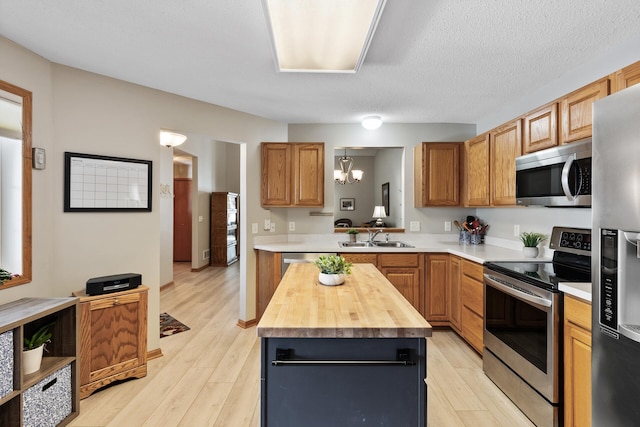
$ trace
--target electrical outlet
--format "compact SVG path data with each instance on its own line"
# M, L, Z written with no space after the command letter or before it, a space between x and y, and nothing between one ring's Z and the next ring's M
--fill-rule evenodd
M444 231L451 231L451 221L445 221L444 224Z
M204 220L203 216L199 216L198 218L198 222L201 222L199 223L203 222L203 218Z
M257 234L258 232L258 223L253 223L251 224L252 230L252 234Z
M271 223L270 219L265 219L264 222L264 229L265 231L269 231L271 227Z
M290 221L288 224L288 230L291 231L295 231L295 223L294 221Z
M410 221L410 231L420 231L420 222L418 221Z
M207 249L203 251L203 260L209 259L210 257L210 249Z
M520 237L520 225L516 224L514 226L514 236L518 237L519 235Z
M276 226L274 222L271 222L270 227L270 232L273 232L271 233L275 232L276 228Z

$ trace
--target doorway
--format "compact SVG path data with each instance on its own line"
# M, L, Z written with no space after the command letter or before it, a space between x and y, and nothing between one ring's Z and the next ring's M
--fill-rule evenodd
M193 173L193 161L192 157L184 155L175 155L173 163L174 178L173 183L174 192L173 215L173 262L192 262L192 223L193 201L192 195L193 187L192 179Z

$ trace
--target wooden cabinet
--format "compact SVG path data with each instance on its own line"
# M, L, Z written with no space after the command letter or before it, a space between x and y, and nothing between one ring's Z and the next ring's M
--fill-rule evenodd
M80 321L82 332L80 339L80 399L87 397L95 391L113 382L130 378L141 378L147 375L147 311L148 289L145 285L137 288L103 295L89 296L83 290L72 293L80 299Z
M261 193L261 206L266 207L324 207L324 143L265 143L261 145L262 182Z
M400 254L380 253L378 256L378 268L383 274L400 292L413 306L423 316L425 315L424 306L424 292L423 279L422 254L414 253L404 253Z
M592 136L592 107L594 102L605 97L609 94L609 78L603 78L571 93L560 100L561 134L561 145Z
M564 425L568 427L586 427L591 426L591 389L591 304L574 297L565 294L564 301L564 391L565 398L564 419Z
M377 261L378 255L375 253L341 253L340 255L345 258L346 261L356 264L369 263L373 264L377 266Z
M210 260L210 265L215 266L227 266L239 260L239 227L238 194L229 192L214 192L211 193Z
M464 169L464 205L470 207L490 206L489 167L489 152L490 148L489 143L490 137L489 133L485 133L469 140L465 142Z
M282 258L281 253L256 250L256 320L260 320L278 285L281 279L282 273Z
M449 255L443 254L428 254L425 258L425 273L426 277L425 286L425 318L434 326L445 326L449 324L450 317L449 302L449 290L447 276L448 278Z
M66 425L79 414L79 399L77 386L78 340L79 331L77 298L24 298L1 306L0 308L0 426L21 426L26 424L24 413L28 412L29 425L47 425L51 424ZM51 340L46 346L40 369L30 374L23 374L23 339L25 335L31 335L41 327L50 324ZM31 403L27 403L24 397L28 393L31 397Z
M557 102L553 102L542 107L526 115L523 120L524 124L523 139L523 153L525 154L553 147L558 145L558 106Z
M462 143L440 143L424 142L414 148L414 207L441 206L460 206L460 164Z
M516 187L515 158L521 154L522 139L521 120L519 119L504 125L491 132L490 143L490 167L491 205L496 206L516 206Z
M611 84L611 92L613 93L635 85L640 83L640 61L623 68L612 75Z
M462 297L461 318L461 325L462 335L465 340L481 354L483 350L483 299L484 295L483 284L483 270L482 265L463 259L462 258L461 263L462 276L461 279L461 293Z
M449 258L447 282L448 288L448 305L450 325L459 333L461 332L462 324L462 306L461 283L462 272L461 267L461 258L450 254Z

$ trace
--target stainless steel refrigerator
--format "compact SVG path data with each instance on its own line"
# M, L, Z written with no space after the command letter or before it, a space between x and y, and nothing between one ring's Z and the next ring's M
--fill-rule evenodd
M593 237L592 256L593 307L592 322L592 416L593 426L635 426L640 424L640 84L595 102L593 112L592 233Z

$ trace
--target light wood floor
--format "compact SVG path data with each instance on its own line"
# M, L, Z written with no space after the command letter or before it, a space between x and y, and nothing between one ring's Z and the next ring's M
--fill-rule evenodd
M174 267L174 285L161 291L160 312L167 312L190 327L190 331L160 339L163 357L149 361L147 377L128 381L104 389L81 401L79 417L70 425L87 427L101 426L126 427L145 426L181 426L190 427L211 426L252 427L259 426L260 347L254 328L244 329L237 327L239 262L228 268L212 267L193 274L188 263L177 263ZM480 427L489 426L513 427L518 426L534 426L522 414L482 372L480 357L454 333L449 331L435 331L428 341L428 426L433 427L464 426Z

